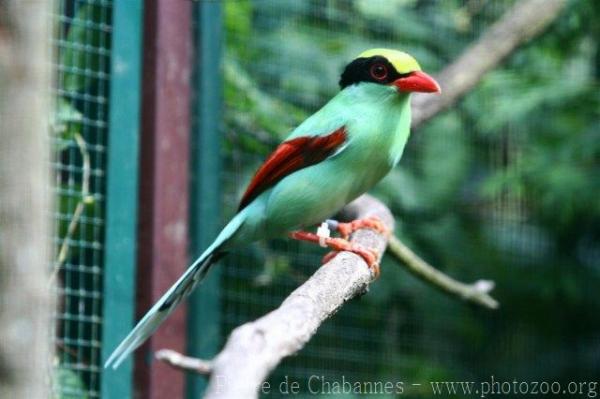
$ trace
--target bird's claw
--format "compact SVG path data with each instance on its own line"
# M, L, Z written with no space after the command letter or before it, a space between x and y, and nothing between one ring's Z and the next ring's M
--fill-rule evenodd
M377 250L365 248L352 243L345 239L341 238L324 238L313 233L301 231L298 231L290 233L290 237L294 239L316 243L324 242L328 248L334 249L323 258L323 263L326 263L335 257L340 251L346 251L354 253L360 256L364 259L375 278L378 278L380 274L380 268L378 263L379 253Z
M347 249L344 251L352 252L362 257L366 261L367 265L374 275L375 279L379 278L380 274L380 267L377 261L379 255L376 250L363 249L362 247L354 246L351 248ZM322 264L324 265L333 260L340 252L335 250L327 253L322 259Z
M380 233L388 237L391 233L389 228L378 218L374 217L371 217L363 219L359 219L346 223L337 223L337 230L340 234L342 238L347 239L349 238L351 234L360 229L370 229Z
M379 254L377 250L371 249L367 249L353 245L353 249L348 250L362 257L373 274L374 278L377 279L380 275L380 267L378 262Z

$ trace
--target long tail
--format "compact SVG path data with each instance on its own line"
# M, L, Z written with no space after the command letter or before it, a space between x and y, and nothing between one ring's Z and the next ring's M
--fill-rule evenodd
M215 241L205 251L152 307L137 324L134 328L112 353L105 363L104 368L111 366L115 369L136 349L144 343L173 311L181 301L185 299L205 277L212 264L218 260L223 254L221 250L224 244L239 228L243 223L244 217L239 213L221 232Z

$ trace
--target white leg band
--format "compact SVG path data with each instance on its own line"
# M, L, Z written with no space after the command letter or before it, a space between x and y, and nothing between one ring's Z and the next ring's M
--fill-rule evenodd
M319 245L322 247L327 247L326 243L326 239L329 238L331 233L327 223L323 222L319 227L317 230L317 236L319 236Z

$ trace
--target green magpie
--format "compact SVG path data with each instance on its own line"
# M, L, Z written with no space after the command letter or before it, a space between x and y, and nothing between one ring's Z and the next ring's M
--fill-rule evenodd
M350 243L347 238L356 229L368 227L385 233L384 225L376 220L360 220L349 223L332 223L332 227L339 231L342 237L338 238L329 237L329 231L324 225L317 234L300 230L319 224L375 185L399 162L409 135L411 118L410 97L411 92L441 93L440 87L434 79L422 71L416 60L405 52L387 49L372 49L364 52L346 66L339 81L342 90L320 109L291 132L284 142L277 147L257 171L242 197L237 213L223 229L214 241L144 316L110 356L105 365L115 368L138 347L142 345L183 299L187 297L205 276L211 266L230 249L259 240L289 235L295 239L311 241L331 248L335 251L350 251L362 256L375 275L379 272L377 262L378 254Z

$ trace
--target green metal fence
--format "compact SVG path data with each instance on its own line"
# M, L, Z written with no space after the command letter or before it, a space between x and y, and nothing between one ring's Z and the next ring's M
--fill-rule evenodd
M134 305L133 273L135 269L135 244L137 181L137 157L139 90L139 57L141 41L141 6L139 1L121 2L116 6L109 0L60 0L54 16L56 31L54 39L56 79L55 83L56 107L51 121L54 156L52 165L56 178L53 186L57 200L55 237L56 257L52 265L59 298L56 316L56 351L54 385L56 398L88 398L101 397L128 397L131 384L131 363L116 373L102 375L102 362L108 351L131 325Z
M103 279L106 188L107 137L109 108L111 21L111 4L107 2L75 2L61 1L56 17L58 29L55 45L58 52L56 91L57 95L53 141L55 148L55 159L53 165L56 175L55 188L58 199L56 212L57 228L55 239L58 252L54 265L59 293L56 348L57 397L99 397L100 383L100 363L102 324Z

